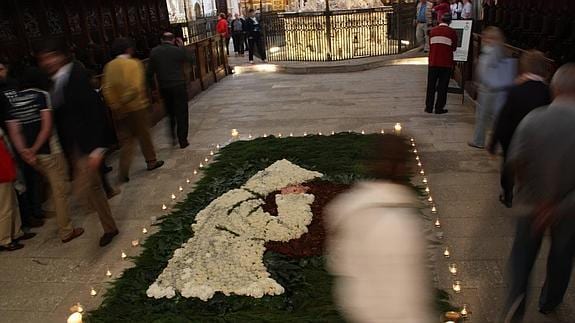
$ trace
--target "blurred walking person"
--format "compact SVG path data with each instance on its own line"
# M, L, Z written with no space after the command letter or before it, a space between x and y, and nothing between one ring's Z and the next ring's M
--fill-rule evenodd
M254 53L257 47L258 54L262 62L266 63L266 53L264 45L264 41L262 35L260 22L258 18L257 18L253 9L249 9L249 16L246 20L245 25L245 29L247 36L249 47L249 63L252 64L254 63Z
M235 18L231 24L231 29L233 41L235 56L244 56L244 27L245 23L244 19L239 16L239 14L235 14Z
M533 110L539 107L547 105L551 102L550 90L545 80L548 76L548 73L544 54L535 50L531 50L522 55L519 62L521 74L518 79L518 84L512 87L509 92L506 102L499 115L495 126L493 135L487 147L488 152L494 155L498 144L502 147L504 159L502 164L505 165L511 141L516 129L521 121ZM501 172L501 181L502 193L500 197L500 201L509 208L512 207L514 180L504 166Z
M80 63L71 61L66 48L63 44L50 41L44 44L37 53L39 65L51 76L54 84L51 94L52 103L55 111L55 123L59 139L65 155L73 171L73 177L78 190L90 204L93 210L97 212L104 231L99 243L102 247L108 245L119 232L115 222L102 184L99 170L108 144L106 139L105 128L106 117L104 104L98 95L91 87L89 74Z
M454 52L457 48L458 40L456 32L448 26L452 22L452 18L448 11L442 18L442 23L438 26L432 29L430 33L430 48L428 74L427 87L426 104L425 112L429 113L433 113L435 108L435 114L443 114L449 112L445 108L447 101L447 94L449 83L454 65ZM436 98L436 91L437 93L437 101Z
M112 111L113 117L116 122L120 147L120 155L118 176L121 183L129 182L129 171L133 156L134 140L138 141L146 162L148 172L162 166L164 162L157 159L155 150L150 133L150 126L148 114L149 101L147 95L144 65L138 60L133 58L134 46L130 39L118 38L113 45L113 49L117 57L104 67L102 90L106 102Z
M506 75L509 74L514 74L510 71L505 71L506 56L503 49L504 39L502 31L496 27L490 26L485 29L482 34L481 54L480 54L476 71L478 87L478 101L475 112L475 128L472 141L468 142L469 146L474 148L483 149L485 145L487 133L492 129L495 117L498 115L505 102L509 88L512 86L515 75Z
M47 179L51 189L54 203L59 235L62 242L66 243L80 236L85 232L82 228L74 228L71 222L69 201L70 189L70 183L68 173L68 165L62 151L56 134L53 128L53 112L49 95L47 91L49 87L49 78L37 68L29 68L20 82L18 91L10 99L10 107L7 112L6 122L11 140L15 149L25 163L39 172Z
M433 300L426 264L427 254L424 233L424 226L419 214L420 203L412 190L403 182L408 173L407 162L408 155L404 153L410 146L399 137L386 135L382 140L380 149L384 147L389 163L375 165L377 177L388 178L389 182L366 182L357 184L349 191L339 196L327 207L325 219L327 235L326 240L328 268L335 277L334 292L334 299L341 308L346 321L360 323L422 323L435 322L436 318L432 306Z
M509 265L509 278L511 282L501 322L521 322L524 315L530 274L537 257L544 233L549 229L551 236L551 244L547 264L546 277L539 300L539 311L544 314L551 313L561 304L570 280L575 250L575 172L575 162L575 133L572 128L575 123L575 64L568 64L561 67L554 76L551 85L554 100L550 105L532 111L520 124L513 138L507 158L507 163L515 176L517 189L515 200L523 216L518 222L516 235L511 254Z
M159 86L159 91L164 103L170 121L169 134L174 146L176 142L176 132L179 144L182 149L189 146L188 137L189 125L188 96L184 71L184 63L193 61L191 55L185 48L176 46L176 40L174 34L166 31L161 38L162 43L151 51L147 72L147 79L148 85L153 91L156 87L156 79Z
M420 0L417 5L416 10L416 15L414 23L416 27L416 36L417 42L421 49L425 52L429 52L429 31L432 26L432 14L433 2L425 0Z

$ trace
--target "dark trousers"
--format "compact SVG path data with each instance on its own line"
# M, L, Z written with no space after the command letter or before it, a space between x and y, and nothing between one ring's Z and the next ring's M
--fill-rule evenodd
M234 49L235 53L242 54L243 56L244 52L244 36L243 32L234 32L232 36L233 37L233 41Z
M447 94L449 83L451 77L452 69L443 67L428 67L428 82L427 86L426 107L426 111L433 111L435 106L435 111L441 110L445 108L447 100ZM435 101L435 94L437 91L437 101Z
M266 60L266 54L261 33L257 32L251 34L248 38L249 48L249 61L253 61L254 53L256 46L258 51L258 55L262 60Z
M160 89L160 93L164 102L165 108L168 115L170 124L169 133L170 138L175 139L177 133L177 138L180 145L186 145L188 142L188 129L189 125L188 116L188 99L187 90L185 84Z
M225 38L226 53L229 57L229 50L230 38L229 36Z
M33 167L23 161L19 161L19 166L22 173L26 188L25 192L18 195L19 206L23 225L26 227L32 218L43 218L42 203L43 199L42 188L42 175L36 171Z
M507 165L506 167L507 155L507 149L504 148L503 155L504 156L503 161L501 172L500 182L505 200L511 202L513 199L514 181L514 177L511 171Z
M531 272L541 245L543 234L534 234L532 223L532 217L521 217L517 224L516 234L510 258L508 276L511 281L511 285L505 305L504 316L500 322L522 322L525 311L527 292ZM551 228L551 245L547 263L546 279L540 295L539 308L550 310L561 304L570 280L575 246L575 217L569 216L562 219Z

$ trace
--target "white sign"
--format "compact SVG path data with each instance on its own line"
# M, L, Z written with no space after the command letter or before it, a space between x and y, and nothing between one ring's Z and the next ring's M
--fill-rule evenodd
M468 59L468 55L471 42L472 26L473 20L453 20L450 27L456 31L458 39L458 44L457 49L454 54L454 60L460 62L466 62Z

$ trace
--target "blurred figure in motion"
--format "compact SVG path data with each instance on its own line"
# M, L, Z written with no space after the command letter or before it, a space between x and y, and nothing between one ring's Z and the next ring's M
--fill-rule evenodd
M51 96L54 112L54 121L64 154L73 171L73 177L78 190L98 214L104 233L98 242L101 247L108 245L119 232L115 223L100 176L100 169L108 144L105 132L106 115L105 107L101 99L91 86L89 74L82 65L75 61L71 61L67 48L64 44L53 41L47 41L37 52L38 64L52 77L53 85Z
M431 278L427 270L427 261L426 242L423 236L423 225L418 210L421 206L413 190L403 184L407 174L406 161L408 148L400 137L386 136L382 145L390 158L374 166L380 177L390 179L390 182L365 182L357 184L349 191L340 196L326 209L326 227L328 232L327 251L329 269L336 278L334 290L336 303L343 309L344 317L351 322L358 323L423 323L436 321L432 307Z
M118 138L120 145L120 154L118 175L120 183L129 182L129 172L133 157L134 141L138 141L149 171L162 167L164 162L157 159L155 150L150 133L150 126L148 118L148 110L149 102L146 89L144 65L138 60L133 58L134 48L132 41L126 38L117 38L112 46L117 57L105 66L104 70L102 91L107 104L111 108L118 130Z
M507 159L508 150L514 133L517 127L526 115L535 109L549 104L551 100L549 88L545 80L548 76L547 67L544 54L534 49L523 54L520 59L519 66L521 74L517 80L517 84L510 89L506 102L501 111L497 120L493 135L487 147L488 152L493 155L496 154L497 144L500 144L503 151L504 165ZM508 171L503 166L501 174L501 181L502 193L500 196L500 201L509 208L512 207L514 181L512 176L510 176Z
M475 109L475 127L473 139L467 144L471 147L481 149L485 147L486 138L487 132L491 130L494 119L504 104L507 96L508 87L512 85L513 79L516 75L503 75L506 56L503 49L504 39L502 31L496 27L490 26L483 31L482 36L481 52L477 66L478 84L478 103ZM506 78L508 82L500 82Z
M507 163L515 176L517 189L515 200L523 217L519 220L510 259L509 277L511 284L501 322L521 322L524 315L529 277L539 250L544 232L549 228L551 235L551 245L548 258L546 278L539 300L539 311L544 314L548 314L561 304L570 279L575 249L575 176L575 149L575 133L572 128L575 123L575 64L568 64L561 67L554 75L551 86L554 99L549 106L534 110L521 122L513 138L507 158Z

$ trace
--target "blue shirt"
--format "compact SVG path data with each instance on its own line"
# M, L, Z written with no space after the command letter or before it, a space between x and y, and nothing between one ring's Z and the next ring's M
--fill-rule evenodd
M417 18L417 21L421 23L425 23L427 22L426 13L427 8L427 4L422 4L420 7Z

